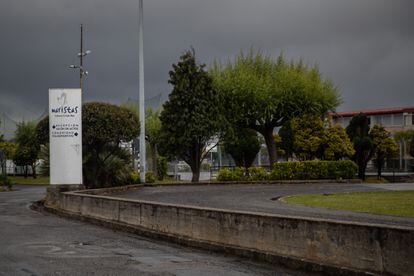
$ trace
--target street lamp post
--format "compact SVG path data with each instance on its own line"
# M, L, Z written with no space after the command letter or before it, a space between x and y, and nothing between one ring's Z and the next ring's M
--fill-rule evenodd
M143 43L143 0L139 0L139 60L139 105L140 127L140 139L139 150L140 156L139 154L140 162L140 177L141 183L145 183L146 164L146 158L145 135L145 104L144 81L144 66Z
M70 65L69 68L75 69L79 69L80 77L80 88L83 95L83 78L87 76L88 75L88 71L84 70L83 63L83 58L92 52L89 50L83 51L83 24L81 24L80 27L80 52L76 55L78 56L80 60L79 65Z

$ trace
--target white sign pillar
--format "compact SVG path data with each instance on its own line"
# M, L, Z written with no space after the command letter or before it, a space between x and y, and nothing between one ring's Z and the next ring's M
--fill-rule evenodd
M50 184L82 184L82 114L81 89L49 89L49 126L50 148Z

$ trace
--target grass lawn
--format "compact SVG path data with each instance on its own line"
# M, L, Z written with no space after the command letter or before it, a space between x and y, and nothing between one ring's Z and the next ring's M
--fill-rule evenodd
M286 203L298 204L315 207L321 207L325 208L347 210L361 212L409 217L414 217L414 191L383 191L379 192L362 192L342 193L327 195L303 195L291 196L283 198Z
M33 177L29 176L26 178L25 178L22 176L9 176L13 184L27 184L32 185L49 184L49 177L41 176L37 176L37 178L35 180Z

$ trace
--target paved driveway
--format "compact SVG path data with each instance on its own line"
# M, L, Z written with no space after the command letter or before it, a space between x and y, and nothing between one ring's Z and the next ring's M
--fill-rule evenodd
M315 208L283 203L275 199L288 195L315 193L318 194L327 194L341 192L397 190L414 190L414 184L400 184L395 183L391 184L286 184L280 185L276 184L264 185L253 184L249 185L236 185L176 186L146 187L112 195L116 197L145 200L176 204L235 210L242 211L259 212L284 215L309 217L361 222L375 223L391 225L401 225L414 227L414 218L406 218L394 216L388 216L359 213L348 211L340 211L321 208Z
M216 254L210 254L204 251L187 248L168 243L158 242L130 234L118 232L81 222L59 218L53 215L47 215L33 211L29 209L30 202L40 199L44 196L45 187L26 187L20 186L16 192L0 192L0 275L138 275L305 275L301 273L265 264L252 262L244 259Z

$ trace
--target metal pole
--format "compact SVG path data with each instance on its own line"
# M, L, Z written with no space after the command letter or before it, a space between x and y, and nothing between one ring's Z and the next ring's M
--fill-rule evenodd
M81 24L80 27L80 69L79 67L80 75L80 87L82 95L83 93L83 24Z
M145 183L146 164L145 132L145 109L144 76L144 66L143 43L143 0L139 0L139 99L140 133L140 175L141 183Z

